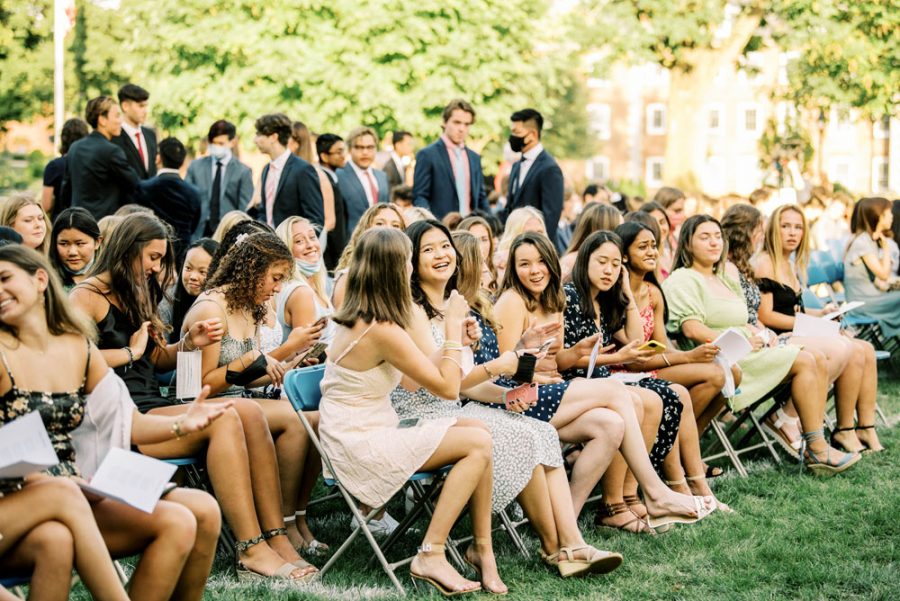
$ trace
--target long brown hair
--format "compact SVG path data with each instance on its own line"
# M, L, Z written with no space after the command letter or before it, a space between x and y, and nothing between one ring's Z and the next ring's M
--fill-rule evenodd
M477 225L484 227L488 234L489 240L489 256L483 258L491 274L491 283L489 291L494 292L496 291L498 276L496 267L492 259L495 249L495 242L492 228L486 219L477 215L469 215L458 224L456 231L461 230L471 232L471 228Z
M105 283L118 300L121 310L132 325L136 326L145 321L150 321L156 335L162 340L169 329L159 316L158 307L176 277L175 259L169 227L151 213L135 213L124 218L111 233L88 276L93 278L107 273L109 281ZM161 272L153 277L146 277L141 266L143 249L153 240L162 240L166 242L166 249L161 261Z
M677 251L673 265L672 271L684 267L691 267L693 263L694 258L690 247L694 233L699 226L705 223L713 223L717 225L721 233L722 229L721 224L712 216L704 214L692 216L685 220L681 227ZM723 245L722 256L713 266L714 273L720 273L726 262L728 254L728 248L727 239L723 237Z
M41 269L48 274L48 285L44 293L43 304L48 329L52 335L57 336L69 333L82 335L92 340L97 339L97 328L93 320L74 306L69 300L63 289L62 284L54 269L50 266L47 258L34 250L18 244L8 244L0 247L0 261L9 262L33 276ZM0 321L0 329L17 336L16 329Z
M565 307L565 297L561 281L561 267L555 247L545 235L532 232L527 232L515 238L510 247L506 269L500 294L508 289L513 290L524 300L527 310L532 312L539 308L548 313L558 313L563 311ZM539 299L535 300L532 295L522 283L519 278L515 268L515 256L518 249L525 245L534 246L548 269L549 277L548 285L541 294Z
M407 225L403 212L398 206L392 203L379 203L370 207L364 212L352 233L349 242L343 251L335 270L338 271L349 268L354 256L354 252L355 246L361 236L367 231L372 228L377 215L381 210L386 209L393 211L398 217L404 229Z
M566 254L577 252L586 239L595 232L603 230L612 231L623 222L623 215L616 207L604 203L594 202L586 207L578 218L570 244L566 250Z
M267 314L267 304L257 302L258 289L269 268L278 263L287 263L292 271L294 265L292 253L275 234L267 231L250 234L237 240L221 259L215 271L210 273L204 288L208 290L219 289L225 298L228 308L233 312L243 310L251 313L255 325L261 324Z
M412 298L406 266L411 256L411 244L408 237L400 230L379 227L371 229L360 236L354 248L353 255L347 278L347 285L344 303L331 318L338 324L352 328L359 319L368 322L392 322L405 329L410 325L412 313Z
M751 205L747 204L735 204L728 208L722 218L721 225L724 237L727 243L729 259L733 262L741 274L750 282L755 282L755 277L750 262L755 250L752 246L751 237L753 232L758 226L762 218L760 211Z
M498 326L494 320L491 301L487 291L481 286L482 270L484 263L479 240L470 232L462 230L457 230L452 233L452 240L457 250L457 290L466 300L469 304L470 308L477 312L490 327L497 332Z
M809 261L809 228L804 212L799 206L792 204L786 204L777 208L770 217L764 240L764 252L769 255L772 262L774 274L774 280L784 284L789 282L781 282L781 274L786 264L783 252L783 242L781 236L781 216L788 211L793 211L800 215L803 229L803 234L800 244L795 252L795 259L794 268L799 282L803 284Z
M870 197L860 199L854 207L851 219L851 231L856 238L859 234L867 233L871 235L875 233L879 221L883 213L891 207L891 203L886 198L880 197Z

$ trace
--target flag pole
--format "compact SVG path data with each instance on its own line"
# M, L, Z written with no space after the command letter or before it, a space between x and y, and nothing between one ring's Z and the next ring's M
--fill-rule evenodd
M65 12L64 0L54 0L54 136L53 140L55 148L58 152L61 141L61 134L64 117L64 40L66 33L66 25L68 18Z

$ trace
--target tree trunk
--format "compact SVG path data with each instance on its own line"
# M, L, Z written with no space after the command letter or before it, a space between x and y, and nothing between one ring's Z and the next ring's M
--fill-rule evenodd
M718 47L691 50L685 55L687 68L674 68L670 74L667 134L664 164L664 180L667 185L675 186L687 191L700 191L700 171L705 161L705 146L701 143L706 126L706 112L704 108L714 83L715 77L721 68L734 63L749 41L759 25L761 14L753 11L737 17L732 26L731 36Z

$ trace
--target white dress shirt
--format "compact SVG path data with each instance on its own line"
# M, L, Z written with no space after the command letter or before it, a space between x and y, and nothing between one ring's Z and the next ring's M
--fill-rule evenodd
M373 168L370 165L367 169L363 169L350 160L349 163L361 184L366 196L369 207L379 202L377 197L373 198L369 176L371 176L371 180L378 189L378 181L375 176Z
M134 127L127 123L123 119L122 128L129 137L136 148L140 147L140 154L143 158L143 163L146 170L149 170L149 156L144 134L140 127ZM139 137L136 135L140 133Z
M528 172L539 154L544 150L541 142L536 145L536 146L523 153L519 173L518 187L520 188L525 180Z

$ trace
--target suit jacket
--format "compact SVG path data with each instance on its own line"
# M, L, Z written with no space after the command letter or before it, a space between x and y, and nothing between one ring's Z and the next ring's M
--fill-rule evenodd
M278 181L273 208L273 227L277 227L286 218L297 215L305 218L315 224L324 227L324 205L317 171L311 164L290 153ZM261 203L258 207L257 220L265 222L267 201L266 192L266 182L270 166L267 164L263 170L261 181Z
M253 190L252 173L250 167L242 163L232 156L224 168L220 185L219 214L219 219L226 213L233 210L246 210L252 198ZM201 212L199 222L191 237L195 240L204 235L210 215L211 198L214 173L213 164L214 159L210 156L205 156L191 162L188 168L185 181L193 185L199 190ZM214 231L219 221L215 223L209 223L210 229Z
M190 243L192 235L197 228L201 213L201 192L193 185L185 181L176 173L165 172L157 176L140 183L135 199L138 203L152 209L159 218L172 226L175 236L174 252L179 261L182 254Z
M387 175L389 187L389 192L395 187L405 184L404 172L403 174L397 167L391 155L387 161L382 168L386 175Z
M456 188L455 179L446 144L439 138L436 142L424 148L417 153L414 173L413 188L414 204L430 210L439 221L448 213L459 210L459 200ZM471 210L481 209L488 210L487 193L484 184L480 156L471 149L466 148L470 171L470 188Z
M332 188L334 196L335 226L327 235L327 242L323 258L327 269L332 272L336 267L348 241L347 230L347 220L346 205L341 194L341 191L336 180L337 176L335 173L325 170L329 182Z
M123 205L128 203L139 182L138 175L128 162L122 149L105 138L101 133L95 131L71 145L67 155L62 197L71 199L71 205L85 207L98 221L103 217L113 214Z
M504 215L504 220L512 210L525 206L532 206L539 210L543 213L548 236L555 246L559 220L562 211L564 191L564 179L561 169L555 159L545 150L538 155L528 171L522 184L516 188L513 183L518 179L521 166L521 160L513 165L510 174L510 191Z
M345 231L348 240L363 214L370 206L361 183L354 170L352 165L348 164L346 166L337 170L338 183L347 211L347 227ZM372 168L378 188L378 203L389 202L389 186L387 176L383 171Z
M134 142L123 128L119 136L112 138L111 141L122 148L129 163L138 175L140 179L145 180L156 175L157 171L156 163L157 149L157 141L155 131L146 127L140 126L141 134L144 139L148 154L147 160L149 168L145 168Z

